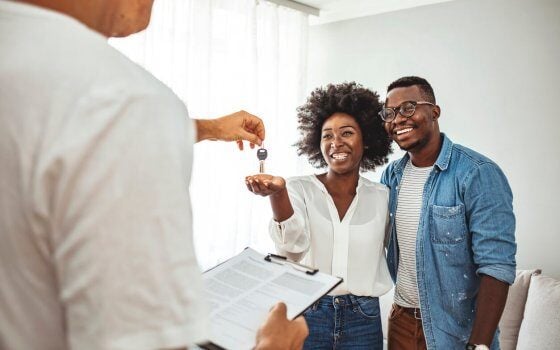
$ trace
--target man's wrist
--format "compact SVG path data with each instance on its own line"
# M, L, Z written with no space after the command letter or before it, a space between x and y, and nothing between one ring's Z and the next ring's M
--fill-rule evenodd
M196 128L197 134L197 142L209 139L210 140L217 140L216 134L216 127L217 127L215 119L195 119Z

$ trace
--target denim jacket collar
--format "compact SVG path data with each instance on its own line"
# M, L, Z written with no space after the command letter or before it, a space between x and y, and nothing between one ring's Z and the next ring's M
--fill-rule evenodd
M440 152L436 161L435 164L440 170L441 171L445 171L448 167L450 162L453 146L453 142L443 133L441 133L442 139L442 146Z
M450 162L453 145L453 143L444 133L440 133L443 140L439 155L434 165L441 171L446 171ZM397 173L402 174L406 165L410 158L408 151L395 165L392 173Z

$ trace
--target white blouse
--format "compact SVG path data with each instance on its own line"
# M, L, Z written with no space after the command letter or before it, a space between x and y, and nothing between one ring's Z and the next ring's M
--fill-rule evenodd
M381 296L391 289L392 284L384 253L384 239L388 221L388 208L389 190L383 185L360 176L355 197L341 222L334 201L321 181L314 175L287 178L287 188L294 213L291 217L282 222L270 221L269 231L279 253L289 258L317 268L322 272L344 278L343 282L329 294L331 295L352 294L360 296Z

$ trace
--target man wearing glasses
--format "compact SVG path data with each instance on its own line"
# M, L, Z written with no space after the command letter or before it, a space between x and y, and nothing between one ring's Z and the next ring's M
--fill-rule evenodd
M388 342L391 349L499 349L497 326L506 301L509 285L514 282L516 265L515 220L512 207L512 193L505 175L493 161L465 147L455 144L439 130L440 107L436 103L432 87L425 79L417 77L403 77L389 84L385 107L380 113L386 130L400 147L407 152L403 158L390 164L383 174L381 182L390 187L390 230L388 236L387 259L392 276L396 283L394 302L389 319Z

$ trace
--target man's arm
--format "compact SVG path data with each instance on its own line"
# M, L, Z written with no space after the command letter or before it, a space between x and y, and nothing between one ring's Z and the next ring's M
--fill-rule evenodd
M490 346L492 342L507 299L509 285L490 276L482 275L480 287L477 300L476 314L470 338L468 343L475 344L483 344Z
M245 111L239 111L223 117L214 119L195 119L197 134L197 142L204 140L236 141L240 150L243 150L243 140L249 141L252 149L255 144L261 145L265 137L265 130L264 125L261 119Z
M477 298L476 313L469 343L491 346L507 297L509 286L514 282L516 265L515 260L516 247L515 238L515 220L512 203L513 196L506 177L496 164L488 162L480 165L470 173L465 184L465 203L468 220L468 225L472 235L473 260L477 267L476 273L482 278Z

